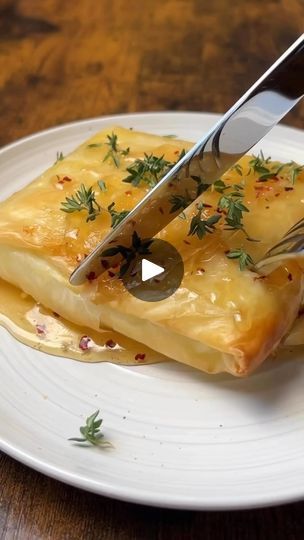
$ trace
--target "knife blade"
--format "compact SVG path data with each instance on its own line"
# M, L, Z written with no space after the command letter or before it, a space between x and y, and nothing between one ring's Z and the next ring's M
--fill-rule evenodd
M72 285L80 285L86 280L86 276L92 272L97 276L101 274L108 268L117 264L120 259L113 248L120 246L131 247L134 231L141 238L152 238L180 213L180 209L173 211L173 200L177 197L183 197L189 206L211 184L217 180L261 139L294 107L304 94L304 34L302 34L226 113L207 134L202 137L164 176L158 183L100 243L72 273L69 280Z

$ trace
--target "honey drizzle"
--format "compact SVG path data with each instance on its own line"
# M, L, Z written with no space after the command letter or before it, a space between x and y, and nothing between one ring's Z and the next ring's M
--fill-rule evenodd
M165 360L165 357L143 345L116 332L106 329L102 329L98 332L87 328L75 325L39 304L31 297L12 285L0 279L0 325L6 328L16 339L24 344L49 354L73 359L84 362L110 362L118 364L131 365L157 363Z

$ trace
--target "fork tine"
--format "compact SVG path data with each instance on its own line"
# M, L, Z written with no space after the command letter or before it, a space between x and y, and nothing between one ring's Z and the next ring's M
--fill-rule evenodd
M290 228L284 236L285 237L290 236L288 235L303 227L303 233L304 231L304 218L303 218L300 220Z
M304 230L303 233L299 233L296 235L289 237L284 238L267 251L266 255L264 256L266 257L273 254L278 249L289 244L300 243L304 244ZM294 246L293 248L288 248L293 250L294 250Z
M263 258L255 264L256 270L264 266L284 260L292 258L298 257L302 254L304 257L304 217L292 227L288 231L279 242L269 249Z
M254 265L257 270L265 266L278 262L279 264L284 260L289 260L300 256L299 253L291 252L283 252L267 257L265 257L259 261ZM304 251L303 254L304 256Z

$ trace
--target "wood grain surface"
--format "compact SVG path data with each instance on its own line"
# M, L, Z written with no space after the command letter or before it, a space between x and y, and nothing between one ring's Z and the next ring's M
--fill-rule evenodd
M133 111L186 110L224 112L282 51L303 31L304 0L109 0L0 0L0 146L30 133L69 121L101 115ZM182 512L141 507L88 494L47 478L1 454L0 459L0 540L115 539L175 539L291 540L304 538L304 503L260 510L218 513ZM304 128L304 102L288 116L287 123Z

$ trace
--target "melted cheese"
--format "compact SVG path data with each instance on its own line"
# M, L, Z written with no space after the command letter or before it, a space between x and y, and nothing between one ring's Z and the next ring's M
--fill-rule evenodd
M228 231L221 228L215 233L206 235L202 240L188 235L189 225L195 210L195 205L186 210L186 220L177 218L158 236L174 244L184 259L185 275L179 290L165 301L144 303L129 294L118 279L107 272L100 277L79 287L72 287L68 281L69 274L86 254L92 250L110 228L110 216L106 210L94 221L86 222L84 212L65 214L60 208L65 197L73 195L82 183L95 189L97 202L105 209L114 200L118 211L131 209L146 193L147 186L135 187L122 181L127 174L126 169L135 159L151 153L175 162L181 150L190 147L189 143L135 132L115 127L111 127L92 138L63 160L55 164L30 185L0 205L0 277L19 287L38 301L74 324L83 325L97 331L106 327L119 332L169 357L211 373L228 371L236 375L247 374L263 361L278 345L295 320L300 305L303 287L302 271L297 261L289 262L267 276L260 276L248 270L240 271L238 262L227 258L226 251L242 246L255 259L263 255L303 213L304 189L304 175L299 177L295 189L290 190L291 184L287 174L263 183L257 183L258 176L249 170L249 156L240 161L246 182L244 202L251 212L244 214L244 223L248 234L260 242L248 242L242 232ZM131 148L129 154L121 159L119 170L111 158L104 161L107 150L107 134L118 134L119 149ZM205 213L206 218L216 211L219 194L211 190L202 195L204 202L208 204ZM224 180L227 185L241 181L236 170L226 173ZM101 179L105 182L108 191L102 192L96 183Z

